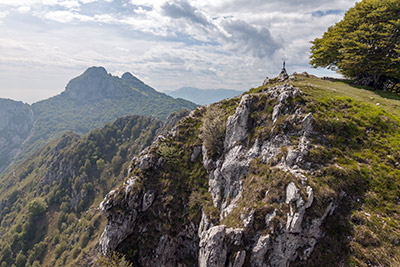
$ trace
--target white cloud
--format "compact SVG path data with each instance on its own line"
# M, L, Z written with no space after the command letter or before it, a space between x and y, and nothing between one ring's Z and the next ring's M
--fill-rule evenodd
M76 1L72 0L67 0L69 1L59 1L59 5L68 9L77 10L79 10L80 6L80 3L79 2L75 0Z
M310 0L306 1L290 0L192 0L188 1L148 0L114 1L106 0L0 0L0 50L0 97L4 97L4 92L8 90L38 90L45 87L50 97L56 90L61 91L67 81L91 65L104 65L111 73L121 73L130 71L157 89L171 89L186 85L208 88L226 87L234 89L247 89L260 84L266 75L274 77L280 70L282 61L286 59L289 72L308 70L309 41L321 35L328 27L341 19L343 15L339 10L346 10L354 4L356 0ZM20 73L20 77L26 77L25 83L21 85L21 79L12 73ZM35 76L47 78L29 82ZM57 88L50 90L50 85Z
M0 22L1 24L1 20L7 17L9 13L8 11L2 11L4 12L0 12Z
M21 6L17 8L17 11L20 13L24 14L29 12L30 10L31 12L31 7L29 6Z
M58 22L64 23L68 23L73 21L76 20L82 21L84 22L93 21L93 18L89 16L83 15L75 12L67 11L53 11L44 14L44 18Z

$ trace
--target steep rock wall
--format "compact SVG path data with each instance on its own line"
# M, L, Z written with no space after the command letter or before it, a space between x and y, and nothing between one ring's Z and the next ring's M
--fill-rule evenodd
M307 159L308 151L313 144L314 126L313 114L305 111L305 102L299 89L286 84L269 88L260 93L242 95L238 105L232 105L232 100L215 104L221 108L237 106L227 120L223 147L220 156L211 155L205 146L199 146L199 124L208 107L201 107L193 112L164 137L160 136L156 142L134 159L131 175L121 187L109 193L99 207L109 219L99 243L103 254L107 255L115 250L126 252L131 248L135 248L135 253L130 259L142 266L189 266L193 264L201 266L286 266L295 260L305 260L311 255L318 240L324 236L322 225L327 216L333 213L340 198L332 199L322 207L322 212L311 212L314 200L314 192L307 179L308 174L314 171ZM183 171L176 166L190 160L189 168L193 168L195 162L202 164L203 175L198 176L207 182L203 188L209 192L209 205L203 204L197 207L197 215L190 218L180 218L193 211L190 204L197 189L188 188L182 193L167 190L165 185L155 187L155 183L173 183L173 179L182 181L184 187L186 182L175 177L164 180L165 172ZM164 151L179 153L172 148L175 143L184 144L178 158ZM178 218L179 222L171 228L161 225L163 220L174 221ZM247 201L252 194L261 196L258 205ZM259 182L264 185L262 190L251 191L251 184ZM166 204L171 200L179 197L182 201L177 207ZM254 175L262 169L268 170L266 175ZM147 248L141 247L140 244L148 244Z

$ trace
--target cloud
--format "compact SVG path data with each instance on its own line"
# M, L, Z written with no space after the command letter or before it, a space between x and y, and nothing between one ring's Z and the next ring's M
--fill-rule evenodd
M9 12L7 11L2 11L4 12L0 12L0 22L1 24L2 19L6 18L8 16Z
M267 56L271 56L275 52L278 47L278 45L273 39L270 32L267 28L263 27L257 27L250 25L244 21L238 20L223 20L221 24L228 35L228 39L230 43L234 43L238 49L243 48L246 52L250 51L254 57L263 58Z
M188 3L183 1L178 1L180 2L173 3L167 2L163 5L161 6L162 14L169 17L176 19L182 18L187 19L192 22L200 24L204 26L210 25L206 17L197 9L192 6Z
M68 23L73 21L76 20L82 21L84 22L93 21L93 18L89 16L83 15L75 12L67 11L53 11L44 14L44 18L58 22L64 23Z
M59 1L58 4L59 5L68 9L75 10L79 10L79 9L81 5L77 0L70 0L66 1Z
M62 90L68 80L92 65L104 65L108 71L116 74L130 71L157 89L170 89L188 85L204 88L214 88L221 87L237 89L245 89L259 85L266 76L272 77L279 73L282 61L286 59L288 72L308 70L309 41L322 35L325 30L343 17L341 10L348 10L357 0L310 0L306 1L292 0L283 1L279 0L123 0L114 1L108 0L0 0L0 48L2 52L0 56L0 97L4 97L3 92L22 89L32 91L48 88L48 93ZM29 81L35 76L44 78L33 82ZM26 78L22 84L18 74Z
M31 7L29 6L21 6L17 8L17 11L20 13L25 14L29 12L30 10L31 12Z
M320 16L318 17L330 15L342 14L346 11L339 9L336 9L332 10L319 10L312 12L312 15L315 16Z

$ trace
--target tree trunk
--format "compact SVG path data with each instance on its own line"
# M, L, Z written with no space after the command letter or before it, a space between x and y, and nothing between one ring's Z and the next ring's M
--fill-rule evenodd
M378 89L378 83L381 77L381 75L377 74L376 73L373 77L373 88Z

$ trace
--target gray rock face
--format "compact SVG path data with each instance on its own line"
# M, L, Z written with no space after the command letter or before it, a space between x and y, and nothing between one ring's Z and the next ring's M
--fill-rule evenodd
M135 178L131 178L126 181L123 189L119 191L112 191L107 194L105 198L100 204L99 208L107 218L107 224L99 240L100 248L101 252L105 255L107 255L111 252L128 236L133 232L138 214L138 208L142 207L145 208L151 205L150 200L154 200L154 198L150 196L140 198L140 193L131 194L132 187L135 185ZM121 200L123 200L124 210L120 210ZM114 207L119 207L118 212L115 211ZM141 201L145 198L145 202Z
M321 227L326 217L336 209L336 202L332 201L323 215L319 217L308 211L312 207L314 199L313 189L306 183L310 164L306 159L313 140L309 138L314 134L314 115L304 113L301 104L293 105L295 97L303 95L300 90L289 85L281 85L266 90L258 95L244 95L232 116L228 117L224 145L224 153L218 158L208 158L206 147L194 145L189 155L191 164L201 158L208 175L208 187L214 206L219 212L219 219L209 219L203 209L197 225L188 225L174 236L163 234L158 237L158 243L154 247L152 256L139 260L143 266L177 266L181 263L177 259L182 247L186 253L197 256L199 266L227 266L231 267L252 266L289 266L292 261L308 259L318 241L324 234ZM137 191L130 193L135 184L134 178L129 178L123 188L106 196L100 207L108 218L108 223L100 241L102 253L106 254L115 249L127 236L131 235L134 228L141 229L146 227L138 225L138 218L145 212L157 213L153 209L158 196L151 191ZM243 207L241 200L243 196L243 187L249 173L249 165L254 160L266 164L270 168L289 174L291 181L285 181L284 189L270 210L261 216L265 229L261 231L255 229L260 223L260 214L255 213L255 207ZM268 137L249 142L249 133L251 129L250 113L256 100L259 96L272 98L274 105L271 121L273 127ZM148 149L132 160L136 168L148 172L162 166L162 162L149 154ZM230 219L230 215L239 217L235 224L239 228L228 228L224 222ZM284 122L293 125L286 131L278 130ZM180 133L177 128L168 134L170 139ZM117 211L112 209L117 206L125 206L127 211ZM157 212L169 214L171 210ZM269 189L264 196L269 195Z
M251 265L253 266L260 267L264 266L265 259L265 255L270 248L270 237L271 236L268 235L264 236L260 236L252 250L251 259Z
M80 77L72 80L68 83L64 94L72 98L84 101L92 100L98 98L102 95L111 95L115 89L112 84L107 77L108 75L106 70L102 67L92 67L87 69L84 74Z
M198 262L200 267L217 266L224 267L227 263L229 267L230 266L242 266L244 262L246 253L245 251L239 251L233 261L234 262L230 262L230 259L227 259L227 252L234 247L242 246L243 229L239 228L235 229L231 228L226 229L225 225L219 225L202 232L200 241L199 250L199 258Z
M0 172L4 170L12 161L18 152L23 142L29 137L34 121L33 111L29 105L24 103L6 99L0 99Z
M205 267L212 266L221 267L225 266L227 252L226 243L225 245L226 228L223 224L219 226L216 226L211 228L203 233L200 241L199 264L200 267Z
M269 139L262 141L256 140L252 146L248 148L239 143L246 138L248 114L252 104L251 96L242 97L240 104L233 115L228 119L225 143L225 152L222 158L212 161L203 154L205 167L209 173L209 190L214 200L214 204L221 212L220 219L227 217L236 207L236 202L240 199L242 192L242 179L248 172L248 166L251 160L258 158L265 163L276 164L275 168L291 174L299 180L299 186L293 182L287 183L285 194L285 202L280 204L289 208L286 224L279 229L275 229L271 223L277 215L277 208L271 213L265 214L265 222L271 232L278 233L273 240L267 235L258 237L250 252L250 266L287 266L291 262L297 259L307 259L311 254L318 239L323 236L321 225L327 215L311 220L311 223L305 223L304 219L307 215L307 209L311 207L313 202L313 189L307 185L307 179L305 174L309 165L305 160L311 145L309 138L313 133L314 119L311 113L304 115L300 108L291 107L290 100L301 94L300 90L287 84L268 89L264 92L277 101L273 109L272 120L275 125L279 116L284 116L294 124L298 125L293 132L271 135ZM226 253L233 254L223 237L224 228L220 225L213 227L211 232L204 233L201 239L203 248L199 258L203 264L208 264L207 259L215 259L210 255L218 255L223 257L211 262L217 266L222 263ZM240 218L245 228L252 228L254 218L252 210L241 213ZM276 158L282 153L281 147L286 147L288 151L286 157ZM297 145L293 145L290 136L300 136ZM307 193L307 197L303 198L300 194L300 185ZM327 208L326 215L334 209L334 205ZM304 248L302 255L298 253L298 248ZM237 261L239 265L243 262L240 255ZM216 236L220 237L217 245L215 242ZM233 262L227 265L232 266Z
M241 99L240 103L236 110L235 114L229 117L227 121L226 131L226 135L224 143L224 148L229 149L236 145L239 142L245 139L248 133L248 117L250 112L251 102L251 95L244 95Z

